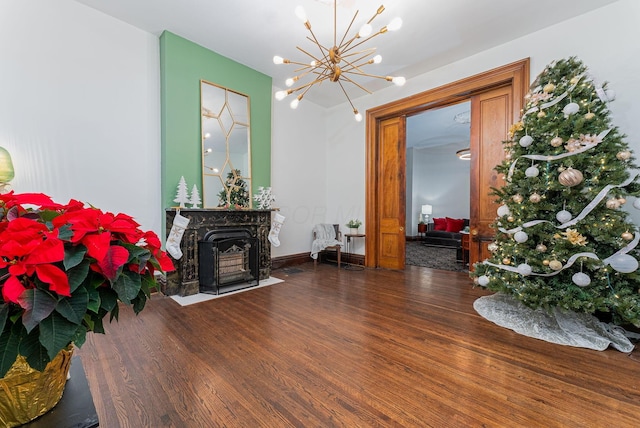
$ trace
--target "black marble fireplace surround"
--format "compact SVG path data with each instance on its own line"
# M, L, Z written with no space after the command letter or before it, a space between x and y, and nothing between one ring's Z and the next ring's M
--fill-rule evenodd
M172 259L177 270L168 273L166 283L161 286L161 291L166 295L172 295L189 296L200 292L199 267L199 241L204 240L206 234L212 231L246 229L252 238L258 239L258 262L259 280L269 279L271 272L271 263L270 244L268 237L271 220L271 210L233 210L180 208L181 215L190 219L181 241L180 247L184 255L178 260ZM166 218L166 229L167 237L170 232L176 212L175 208L165 210Z

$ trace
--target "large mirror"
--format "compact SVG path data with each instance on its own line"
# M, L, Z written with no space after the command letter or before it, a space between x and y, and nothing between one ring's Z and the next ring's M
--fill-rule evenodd
M203 208L212 208L239 207L250 208L252 204L251 191L250 121L250 108L249 97L226 88L201 80L201 119L202 141L203 177Z

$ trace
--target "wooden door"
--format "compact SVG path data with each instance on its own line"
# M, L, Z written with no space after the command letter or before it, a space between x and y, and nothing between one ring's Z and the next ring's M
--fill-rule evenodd
M498 205L495 201L495 196L491 196L491 188L501 187L504 183L503 178L494 169L504 158L504 153L502 141L506 140L509 127L513 122L512 105L512 85L491 90L471 97L471 168L470 191L470 222L471 240L469 248L469 260L471 270L474 263L489 258L488 244L492 242L495 234L490 224L494 222Z
M379 229L377 238L378 246L378 267L392 269L404 269L405 265L405 207L406 203L405 190L406 185L405 176L406 149L405 134L405 116L399 116L393 118L380 121L380 155L378 161L379 180L378 197L380 203L377 222Z

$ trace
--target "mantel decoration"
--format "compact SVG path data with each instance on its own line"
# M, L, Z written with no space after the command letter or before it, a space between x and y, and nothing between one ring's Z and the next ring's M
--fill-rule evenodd
M351 78L356 76L382 79L392 82L398 86L404 85L406 81L404 77L383 76L365 73L362 68L371 64L378 64L383 60L380 55L374 55L376 51L375 47L359 50L353 50L364 43L381 34L400 29L403 21L399 18L395 18L388 24L375 33L371 34L373 30L371 24L375 18L385 10L384 6L379 7L373 17L360 27L359 31L351 37L347 38L359 11L356 11L338 44L337 33L337 0L334 0L334 15L333 44L331 48L320 43L313 32L311 25L302 6L298 6L295 10L296 16L301 20L311 36L306 38L314 43L319 52L311 53L300 47L296 48L309 57L310 62L299 62L286 59L280 56L274 56L273 60L274 64L294 64L300 66L294 71L301 73L285 81L286 86L291 87L300 79L310 76L315 76L313 80L291 89L276 92L275 99L280 100L293 93L300 93L290 104L291 108L295 109L304 96L314 85L319 84L327 80L338 83L351 106L356 120L361 122L362 116L354 106L344 87L343 82L352 84L371 95L370 91Z
M0 312L0 426L15 426L25 423L45 413L57 404L63 392L72 349L84 345L87 332L104 333L103 318L109 313L111 321L118 318L119 302L132 306L136 315L144 308L152 287L157 287L155 273L172 271L174 266L161 247L161 242L155 233L142 231L129 215L104 212L74 199L64 206L55 202L49 196L39 193L16 194L12 192L0 196L0 285L2 298ZM43 372L57 366L63 369L57 380L51 381L42 378ZM36 386L44 388L47 396L44 400L37 396ZM26 378L33 374L40 378L31 382Z

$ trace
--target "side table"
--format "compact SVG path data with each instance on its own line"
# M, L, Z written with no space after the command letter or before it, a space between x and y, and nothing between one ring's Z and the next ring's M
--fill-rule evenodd
M350 249L351 239L360 238L365 238L365 234L345 234L346 240L345 255L348 260L350 260L350 254L351 256ZM345 269L349 270L363 270L365 266L354 264L348 261L345 265Z

